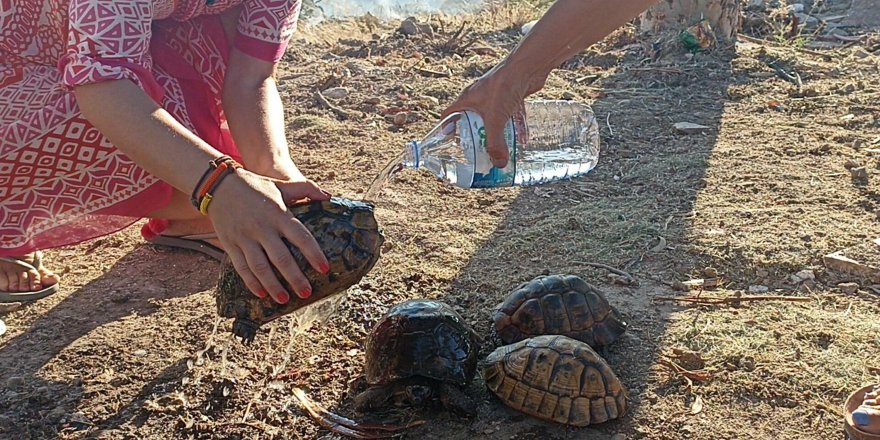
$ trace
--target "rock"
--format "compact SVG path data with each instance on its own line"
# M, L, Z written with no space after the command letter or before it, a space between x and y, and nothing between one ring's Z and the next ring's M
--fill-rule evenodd
M856 167L858 168L853 168L848 171L850 171L851 177L854 182L866 184L868 182L869 178L868 172L866 167Z
M747 10L760 11L762 11L766 9L765 0L750 0L747 6Z
M47 413L45 417L49 422L54 424L59 423L66 414L66 412L64 408L60 406L54 408Z
M859 287L860 287L858 283L852 282L846 282L836 285L843 293L848 294L854 294L858 291Z
M862 166L860 163L852 159L847 159L844 165L844 168L848 170L852 170L853 168L857 168Z
M674 124L674 128L676 132L687 134L692 134L703 133L709 130L711 128L709 127L698 124L687 122L679 122Z
M147 355L147 351L142 349L138 349L133 352L134 356L141 357L143 357Z
M349 91L346 87L333 87L325 90L321 93L326 97L332 99L342 99L349 95Z
M393 123L398 126L402 126L406 124L407 122L407 113L405 112L399 112L394 115L393 119Z
M796 13L794 14L803 13L805 9L805 8L804 4L799 3L795 3L794 4L790 4L787 8L790 13Z
M749 356L745 356L740 358L738 362L738 366L742 369L749 372L754 371L756 367L755 361L753 357Z
M705 267L703 271L703 275L708 278L716 278L719 274L717 269L713 267Z
M434 33L432 27L427 24L421 23L414 17L409 17L403 20L397 30L400 33L404 35L413 35L424 34L433 37Z
M805 269L791 275L791 281L794 283L800 283L809 280L815 280L815 275L813 271L808 269Z
M521 29L522 36L523 35L527 35L531 30L537 22L539 20L534 20L524 24Z
M799 23L804 25L807 28L815 28L819 25L819 21L817 18L807 14L799 13L794 14L797 18Z
M564 100L572 100L576 98L578 96L574 93L569 91L564 91L561 97L563 101Z
M371 97L364 100L364 103L372 105L377 105L381 103L381 102L380 98L376 97Z
M7 378L6 383L7 388L14 389L16 389L20 387L24 384L24 378L21 376L11 376Z
M760 285L750 285L748 289L749 293L765 293L769 291L769 290L768 286Z
M610 440L626 440L627 438L627 436L625 434L621 433L617 433L612 436Z

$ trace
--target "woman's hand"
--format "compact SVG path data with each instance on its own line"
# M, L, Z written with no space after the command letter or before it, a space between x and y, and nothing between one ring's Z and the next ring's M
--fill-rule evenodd
M273 266L277 268L292 291L302 299L311 296L311 286L283 241L282 237L298 248L312 267L320 273L328 273L329 263L311 233L287 211L286 204L306 198L313 200L327 200L331 195L309 180L293 181L282 181L268 178L243 170L239 170L216 189L208 214L227 254L246 286L258 297L271 296L275 302L282 304L289 302L288 291L274 273Z
M530 74L507 64L502 63L495 67L465 89L456 101L451 104L442 114L443 118L454 112L469 110L478 113L483 119L486 131L487 151L494 165L499 168L504 168L507 164L509 154L503 133L504 127L513 115L522 111L524 99L542 88L546 79L546 75Z
M503 138L503 129L509 118L521 109L524 98L542 88L549 73L567 59L599 40L637 15L658 0L556 0L516 48L501 63L463 91L462 95L443 113L444 117L450 113L463 110L472 110L481 115L485 123L488 153L496 167L505 167L508 159L508 149Z

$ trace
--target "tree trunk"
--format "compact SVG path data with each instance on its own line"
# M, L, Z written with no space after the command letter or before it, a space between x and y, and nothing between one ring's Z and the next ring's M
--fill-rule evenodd
M661 0L640 16L641 29L643 32L658 33L668 30L679 31L695 24L704 19L708 21L718 39L726 42L733 41L739 29L741 13L739 0Z

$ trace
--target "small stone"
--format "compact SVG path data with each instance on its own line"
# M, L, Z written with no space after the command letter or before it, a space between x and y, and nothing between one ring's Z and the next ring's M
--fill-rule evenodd
M756 276L760 278L766 278L768 275L769 277L769 271L765 269L761 268L760 268L756 270Z
M406 124L407 122L407 113L405 112L400 112L395 114L393 118L393 122L395 125L402 126Z
M680 281L674 281L671 286L673 290L682 292L686 292L690 291L690 287L684 283Z
M860 287L858 283L852 282L846 282L836 285L843 293L848 294L854 294L858 291L859 287Z
M716 278L719 274L717 269L713 267L706 267L703 271L703 275L708 278Z
M325 90L321 93L326 97L332 99L342 99L349 95L349 91L346 87L333 87Z
M431 37L434 35L432 27L430 25L421 23L414 17L409 17L402 21L398 29L398 32L404 35L410 35L425 34Z
M47 413L46 417L50 423L56 423L60 422L62 418L67 414L64 408L59 406L54 408Z
M869 179L868 171L866 167L859 167L850 169L851 177L853 181L861 183L867 183Z
M562 100L572 100L576 98L578 96L572 92L568 91L565 91L561 96Z
M860 163L852 159L847 159L844 165L844 168L848 170L852 170L853 168L857 168L862 166Z
M429 103L431 105L439 105L439 99L435 97L427 95L425 95L421 96L421 98L425 103Z
M24 378L21 376L11 376L7 378L6 384L7 388L16 389L20 387L24 384Z
M753 357L749 356L745 356L740 358L738 364L739 368L749 372L754 371L756 367L755 361Z
M138 349L133 352L134 356L141 357L143 357L147 355L147 351L142 349Z
M748 289L749 293L765 293L769 291L769 287L764 285L750 285Z
M612 436L610 440L626 440L627 438L627 436L625 434L621 433L617 433Z
M805 9L805 5L800 3L796 3L792 4L789 4L787 8L790 13L803 13Z
M807 280L815 280L815 275L813 271L808 269L805 269L791 275L791 281L794 283L799 283L803 282Z
M702 133L710 130L710 127L698 124L687 122L679 122L674 124L674 128L677 132L685 134L693 134Z
M364 103L372 105L376 105L380 104L381 101L380 98L376 97L371 97L364 100Z

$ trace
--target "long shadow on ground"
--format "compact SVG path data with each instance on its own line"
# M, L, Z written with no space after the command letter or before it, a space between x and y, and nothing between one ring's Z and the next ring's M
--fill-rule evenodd
M672 307L653 302L651 298L670 289L656 280L671 280L674 272L683 271L695 257L680 249L656 249L661 236L669 243L680 243L696 196L703 186L702 179L718 133L731 73L729 52L700 57L697 63L680 66L634 65L630 63L600 84L605 95L592 105L602 128L602 152L598 167L586 177L567 182L526 189L512 202L497 230L471 258L442 299L458 307L482 336L491 335L491 315L494 308L516 285L546 273L573 273L600 287L630 323L626 336L609 347L605 358L629 390L630 404L627 417L592 428L572 429L537 421L508 409L486 391L480 378L472 388L483 398L478 418L471 422L442 414L407 438L486 439L539 439L608 438L615 432L635 433L631 422L633 414L651 411L643 402L644 385L651 374L649 369L659 355L659 345ZM616 286L604 271L592 268L584 262L600 262L630 272L640 281L638 286ZM710 127L704 134L685 135L672 131L675 122L691 122ZM484 356L498 346L498 338L488 337L482 349ZM578 76L577 69L561 74L571 78Z

